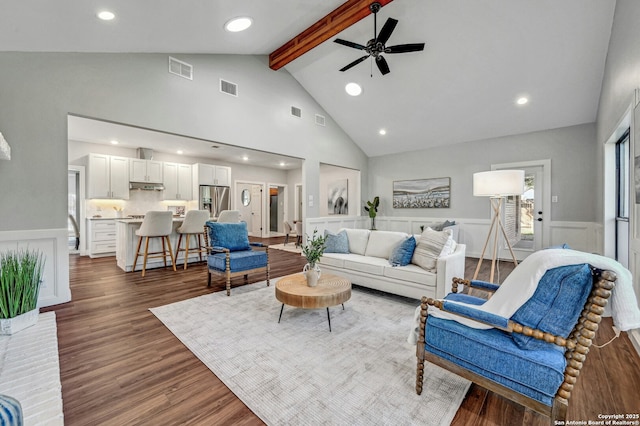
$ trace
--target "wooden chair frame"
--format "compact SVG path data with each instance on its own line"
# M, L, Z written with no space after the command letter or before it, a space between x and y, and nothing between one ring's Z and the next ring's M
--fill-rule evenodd
M558 421L565 422L569 399L597 330L617 275L611 271L592 268L593 276L593 285L592 290L574 328L567 339L527 327L510 320L506 328L496 327L508 333L518 333L564 347L567 363L564 374L564 379L555 396L551 407L531 398L525 396L509 388L447 360L425 351L425 331L428 306L434 306L444 311L443 301L425 297L421 298L421 307L419 335L416 351L417 360L416 383L416 392L420 396L423 386L424 364L425 360L448 370L508 399L518 403L536 412L549 417L551 426ZM455 294L460 283L472 287L471 281L454 277L452 289Z
M207 251L207 254L226 253L225 271L220 271L207 266L208 272L208 278L207 287L211 287L211 280L212 274L219 276L224 276L226 279L226 290L227 296L230 296L231 286L231 278L239 276L243 276L246 284L248 281L248 274L253 273L262 272L266 272L266 278L267 286L270 286L270 276L269 253L268 246L265 246L260 243L250 243L250 246L265 250L267 257L267 263L265 267L263 267L246 270L231 272L230 267L230 256L231 252L229 249L217 247L212 247L209 245L208 228L205 224L204 231L205 247Z

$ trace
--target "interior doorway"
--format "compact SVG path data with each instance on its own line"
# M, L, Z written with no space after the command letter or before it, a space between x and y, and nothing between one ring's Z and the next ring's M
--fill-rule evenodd
M68 219L67 223L68 235L68 246L70 254L84 254L85 250L86 231L84 206L83 201L85 198L85 170L83 166L68 165Z
M294 220L297 221L303 221L303 193L302 188L303 190L302 184L295 184L295 197Z
M269 236L277 236L284 235L284 222L286 215L287 204L286 201L286 185L269 184Z

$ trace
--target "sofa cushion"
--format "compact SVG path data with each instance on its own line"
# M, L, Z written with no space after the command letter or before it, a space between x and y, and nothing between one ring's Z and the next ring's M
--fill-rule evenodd
M369 237L371 231L366 229L351 229L347 228L343 230L347 233L349 244L349 252L361 255L365 255L367 245Z
M347 254L339 253L327 253L325 252L318 262L321 264L328 265L337 267L342 268L344 267L344 260L352 256L360 256L358 255Z
M396 280L407 281L431 287L436 287L436 274L428 271L416 265L410 264L405 266L392 267L388 266L384 268L384 276Z
M229 254L230 260L230 271L232 272L248 270L267 266L267 254L263 251L255 251L251 250L237 251L232 252ZM210 269L221 271L226 271L226 253L216 253L218 254L208 255L207 261Z
M343 268L375 275L383 276L384 270L385 267L389 267L387 258L385 259L374 257L352 255L344 259L344 267Z
M410 237L401 242L394 247L389 257L389 263L393 266L404 266L408 265L411 261L412 256L416 246L416 241L414 237L410 235Z
M421 235L413 255L411 262L427 270L435 270L437 263L438 256L451 254L455 249L453 245L453 239L450 231L435 231L428 227Z
M589 264L579 264L575 265L563 266L547 270L540 280L532 297L518 309L512 317L514 321L526 326L566 338L573 328L591 291L593 280ZM540 348L550 345L549 343L514 332L512 336L518 347L525 349L533 349Z
M408 235L406 233L389 231L374 231L370 234L365 254L366 256L389 259L392 251L395 246L406 239Z
M343 230L335 234L330 233L328 230L324 230L324 234L325 238L326 236L324 253L349 253L349 245L347 233Z
M230 223L222 223L209 221L205 223L209 229L209 239L212 247L221 247L229 249L231 251L241 251L250 249L246 222Z

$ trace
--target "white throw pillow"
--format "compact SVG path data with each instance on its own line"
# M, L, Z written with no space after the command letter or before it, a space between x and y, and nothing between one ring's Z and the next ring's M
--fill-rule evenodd
M452 234L450 230L444 231L435 231L428 226L421 235L416 246L411 262L427 270L435 270L437 263L438 256L451 254L454 250Z
M383 231L372 231L370 235L365 254L367 256L377 257L387 259L389 258L394 247L404 241L409 236L403 232Z
M353 229L343 228L346 232L348 237L349 245L349 252L352 253L363 255L365 254L370 232L370 230L364 229Z

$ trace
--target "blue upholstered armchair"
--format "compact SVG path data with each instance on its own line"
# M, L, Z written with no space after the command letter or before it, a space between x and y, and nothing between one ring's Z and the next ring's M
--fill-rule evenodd
M209 222L205 223L205 244L208 250L207 262L208 266L208 287L210 287L212 274L226 277L226 287L227 295L230 296L231 284L231 278L243 275L246 282L250 273L262 272L266 273L266 282L269 287L269 264L268 247L260 243L249 243L247 227L245 222L231 223Z
M489 301L467 294L457 294L458 284L495 293L493 297L504 290L495 284L454 278L453 291L442 300L423 298L421 305L417 358L416 392L421 395L425 360L457 374L485 388L549 417L553 426L555 420L565 420L569 398L588 352L617 276L610 271L596 269L587 264L577 264L548 269L539 281L532 296L508 318L481 309Z

